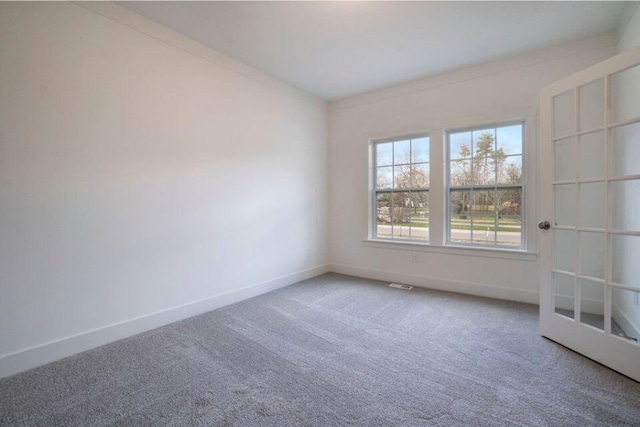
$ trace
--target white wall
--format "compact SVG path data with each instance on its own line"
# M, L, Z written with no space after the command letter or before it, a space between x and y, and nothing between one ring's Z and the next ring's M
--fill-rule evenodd
M326 270L326 162L327 117L326 104L113 4L31 3L0 3L0 376L5 375L321 273Z
M444 143L442 129L455 126L473 125L526 116L537 110L538 90L545 85L612 56L616 50L614 34L609 34L580 42L536 52L505 60L478 66L330 103L329 128L330 265L333 270L345 273L481 295L538 303L538 263L534 253L510 257L497 252L443 249L436 248L421 250L417 247L366 242L369 215L368 208L368 141L372 138L396 136L437 129L432 135L432 158L435 152L442 160ZM433 183L443 181L444 170L435 163L431 167L432 197L442 209L445 195ZM529 251L535 252L536 219L535 196L529 202ZM535 191L535 155L537 140L531 134L528 179L529 191ZM431 213L431 232L442 233L443 212L434 212L432 201ZM538 127L533 118L528 125ZM542 164L541 173L549 173Z
M640 45L640 2L631 2L627 7L626 15L628 18L624 25L621 26L618 43L618 51L624 51L636 46Z

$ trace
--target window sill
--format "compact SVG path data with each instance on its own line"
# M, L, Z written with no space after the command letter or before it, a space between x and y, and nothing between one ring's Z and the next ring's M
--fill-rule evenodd
M416 243L408 241L396 241L380 239L363 239L363 246L373 248L411 251L468 256L526 261L535 262L537 259L537 253L518 250L497 248L475 247L449 245L445 246L435 246L428 243Z

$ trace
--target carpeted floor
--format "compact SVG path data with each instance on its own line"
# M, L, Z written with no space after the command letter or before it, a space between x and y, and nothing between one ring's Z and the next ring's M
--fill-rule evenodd
M333 274L328 274L274 292L77 355L0 381L0 425L84 426L99 425L155 426L176 425L220 426L343 426L548 425L565 426L640 425L640 384L539 336L537 306L417 289L407 291L389 288L384 283Z

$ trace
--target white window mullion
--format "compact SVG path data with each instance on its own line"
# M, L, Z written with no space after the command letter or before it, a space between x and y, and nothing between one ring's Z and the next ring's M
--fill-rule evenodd
M430 217L429 222L429 240L432 245L440 246L444 245L445 239L445 235L447 211L446 201L448 198L446 194L446 184L445 180L447 175L445 168L446 157L444 129L435 129L430 132L430 177L429 202L430 206L429 213Z

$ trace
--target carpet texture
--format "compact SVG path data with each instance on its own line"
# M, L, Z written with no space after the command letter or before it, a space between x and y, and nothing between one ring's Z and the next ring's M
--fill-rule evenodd
M537 306L420 289L409 291L388 288L384 283L334 274L328 274L240 303L107 345L0 381L0 425L5 426L36 425L47 426L158 426L175 425L220 426L409 426L488 425L565 426L640 425L640 384L539 336Z

